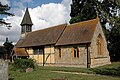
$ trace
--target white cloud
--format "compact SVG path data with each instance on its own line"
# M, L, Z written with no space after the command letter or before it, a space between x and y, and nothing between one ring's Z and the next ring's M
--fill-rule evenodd
M60 4L50 3L48 4L44 4L41 6L39 6L35 8L29 10L31 13L30 12L31 16L31 17L35 27L32 28L36 30L38 29L41 29L52 26L65 23L65 19L66 20L70 17L66 15L69 13L67 13L66 8L63 4Z
M0 0L1 4L5 5L8 4L9 6L9 1L7 0Z
M35 7L36 8L29 8L29 12L33 23L34 24L33 26L33 30L37 30L50 27L53 26L65 23L65 21L69 22L70 16L69 17L70 11L70 6L71 0L63 0L62 3L57 3L59 4L55 3L43 4L43 5ZM11 22L12 27L11 30L6 30L8 29L4 27L0 27L0 43L3 42L5 42L5 38L8 37L10 41L15 42L19 39L20 35L20 28L21 28L20 24L22 20L23 16L24 12L25 14L25 10L23 10L23 8L25 9L23 4L19 3L17 4L21 4L23 7L22 9L20 5L18 8L15 8L11 11L15 11L15 16L11 17L11 16L4 19L8 22ZM15 10L19 9L18 10L18 11ZM28 0L31 1L33 0Z
M66 7L67 15L65 16L68 16L67 21L68 23L71 17L70 16L71 8L72 0L64 0L60 3L62 4Z
M15 42L19 39L20 31L20 25L19 27L21 17L15 16L13 17L11 17L3 18L7 21L5 22L10 22L12 27L9 31L5 25L4 24L1 28L0 26L0 45L2 45L5 41L6 37L10 38L9 39L9 41Z
M13 12L15 16L17 16L21 17L22 15L23 14L21 9L19 8L12 8L11 10L12 14Z
M71 9L72 0L64 0L60 3L63 4L66 8L67 12L70 13Z

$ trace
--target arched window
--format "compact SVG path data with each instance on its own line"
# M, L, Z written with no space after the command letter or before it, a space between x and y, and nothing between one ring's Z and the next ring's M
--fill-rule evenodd
M97 40L97 51L98 55L103 55L104 53L104 46L103 39L101 35L102 34L99 34Z
M58 51L59 55L58 55L60 59L61 57L61 48L58 48Z
M72 48L73 59L74 58L79 58L79 49L76 47Z

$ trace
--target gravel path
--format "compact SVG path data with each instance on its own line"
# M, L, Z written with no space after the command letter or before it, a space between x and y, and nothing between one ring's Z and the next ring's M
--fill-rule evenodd
M50 72L62 73L74 74L87 75L97 75L99 74L94 74L82 73L75 72L71 72L59 71L52 71Z

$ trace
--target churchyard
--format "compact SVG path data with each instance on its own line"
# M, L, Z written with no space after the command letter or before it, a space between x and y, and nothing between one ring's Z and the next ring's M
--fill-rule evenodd
M85 68L71 67L57 67L43 66L45 67L41 66L36 68L32 71L28 72L23 72L18 69L17 69L10 64L9 67L9 80L120 80L120 62L115 62L109 65L99 67L95 68L88 68L90 69Z

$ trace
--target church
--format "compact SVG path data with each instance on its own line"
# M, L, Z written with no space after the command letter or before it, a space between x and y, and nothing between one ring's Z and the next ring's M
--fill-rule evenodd
M21 33L19 41L16 43L15 48L16 48L15 51L16 56L21 57L21 56L26 57L28 57L34 59L39 65L48 66L62 66L75 67L79 67L90 68L104 65L109 64L111 63L109 53L107 47L107 43L98 17L94 19L76 23L68 25L69 24L62 24L50 27L45 29L34 31L32 33L32 26L33 24L29 13L28 8L27 8L22 21L20 25L21 25Z

